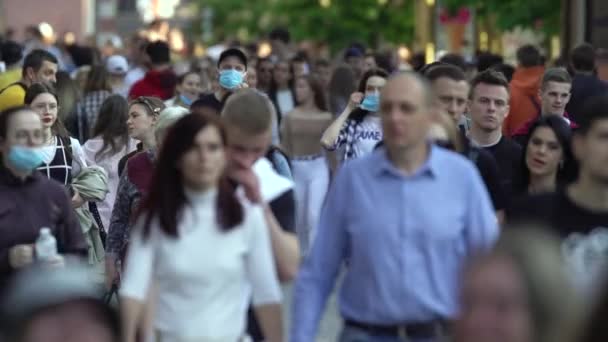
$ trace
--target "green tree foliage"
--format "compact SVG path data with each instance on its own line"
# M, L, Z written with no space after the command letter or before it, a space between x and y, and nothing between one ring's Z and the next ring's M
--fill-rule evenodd
M454 0L443 0L442 3L451 13L455 13L461 6L471 6L477 9L477 13L478 17L482 17L492 15L496 17L496 23L499 29L504 30L510 30L518 26L530 28L542 29L549 34L555 34L559 32L561 7L559 0Z
M215 38L234 37L247 40L263 37L275 26L280 25L287 27L295 39L310 39L326 42L334 49L340 49L354 40L373 46L380 42L405 43L411 42L414 33L413 0L356 0L331 0L329 6L323 7L318 0L257 0L253 1L235 0L199 0L201 8L208 7L213 9L213 29ZM200 27L195 27L195 32L200 32Z

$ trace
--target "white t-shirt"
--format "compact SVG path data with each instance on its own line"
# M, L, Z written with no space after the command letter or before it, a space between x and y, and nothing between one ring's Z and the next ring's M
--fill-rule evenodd
M278 107L281 114L281 116L283 116L292 111L294 107L294 102L292 94L293 93L289 90L281 90L277 92L276 97Z
M373 152L375 147L383 138L383 134L381 124L380 117L376 115L367 115L361 123L360 123L355 136L353 146L355 155L359 158Z
M254 306L280 303L281 293L272 253L269 234L262 207L244 202L244 222L227 232L221 230L216 220L216 190L203 193L186 192L191 205L184 207L178 226L179 238L171 238L161 231L157 220L152 220L151 233L147 240L143 239L140 219L132 237L126 262L126 269L120 292L122 296L144 302L152 284L156 284L159 291L154 325L165 341L199 340L204 341L236 341L245 333L246 319L246 308L243 304L243 300L252 288Z

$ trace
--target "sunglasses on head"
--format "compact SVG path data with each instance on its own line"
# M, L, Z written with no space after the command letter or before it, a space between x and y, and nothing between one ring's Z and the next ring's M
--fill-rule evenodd
M160 113L161 109L161 108L154 105L148 98L144 97L138 97L134 102L134 104L138 104L137 103L145 105L150 111L153 115L157 115Z

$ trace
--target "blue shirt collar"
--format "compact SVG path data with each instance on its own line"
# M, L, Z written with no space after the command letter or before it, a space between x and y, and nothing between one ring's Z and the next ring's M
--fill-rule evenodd
M412 174L406 176L396 167L389 158L385 146L378 148L374 153L373 167L375 167L376 174L383 174L387 173L399 177L405 177L407 178L423 176L437 177L440 171L438 156L442 151L435 145L429 143L429 154L426 160L419 169Z

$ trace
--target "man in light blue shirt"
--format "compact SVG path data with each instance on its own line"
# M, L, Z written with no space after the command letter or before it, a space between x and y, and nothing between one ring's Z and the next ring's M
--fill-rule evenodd
M347 259L345 279L340 292L340 311L346 324L339 341L404 341L436 341L444 334L443 323L455 315L457 308L457 286L459 274L464 261L475 252L491 248L499 233L496 219L489 196L473 164L459 155L429 144L426 138L432 119L434 97L428 83L410 72L392 77L382 91L380 107L385 145L366 157L351 162L342 167L334 181L321 214L317 236L310 254L302 266L295 285L295 301L291 327L291 342L314 342L326 300L333 288L338 273Z

